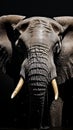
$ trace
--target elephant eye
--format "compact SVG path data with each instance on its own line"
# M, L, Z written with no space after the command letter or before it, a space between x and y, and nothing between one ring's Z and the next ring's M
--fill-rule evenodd
M27 48L24 42L20 39L19 39L16 44L16 48L17 48L19 52L27 55Z
M54 49L55 50L53 50L55 54L58 54L60 51L60 44L58 40L55 44Z
M16 44L17 46L18 47L22 49L26 46L25 45L21 39L19 39Z

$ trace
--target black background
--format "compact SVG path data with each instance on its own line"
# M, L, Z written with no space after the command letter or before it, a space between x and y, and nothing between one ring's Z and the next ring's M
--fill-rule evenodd
M38 1L32 0L27 1L23 0L1 0L0 3L0 16L5 15L14 14L23 15L27 17L36 16L40 16L51 17L51 18L55 16L73 16L73 6L72 1L56 0L36 0ZM23 127L24 125L24 116L25 118L24 111L24 107L23 100L21 96L21 95L12 101L11 102L10 95L13 89L13 81L7 76L2 75L4 76L2 77L0 77L1 78L0 81L1 86L0 89L0 97L1 95L0 102L0 127ZM66 127L73 127L73 111L72 113L73 106L72 108L73 101L72 84L73 80L71 78L71 81L70 81L65 84L64 85L63 98L65 102L64 104L63 115L63 126ZM11 85L11 89L9 88ZM21 122L23 123L20 123Z
M15 14L26 15L27 17L32 16L48 16L46 17L60 16L67 15L72 16L73 14L73 6L72 1L68 0L70 1L66 0L68 1L62 0L36 0L38 1L32 0L10 0L12 1L8 0L1 0L0 3L0 15L11 14Z

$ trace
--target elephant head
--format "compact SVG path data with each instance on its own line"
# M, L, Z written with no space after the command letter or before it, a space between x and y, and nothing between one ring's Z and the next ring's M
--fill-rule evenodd
M61 34L63 30L62 26L55 21L49 18L39 17L31 17L33 18L29 18L20 22L16 25L15 29L19 31L20 33L19 39L16 42L17 46L21 46L20 47L24 44L25 48L25 51L27 54L26 58L22 65L21 69L20 74L22 78L20 80L18 85L16 89L12 95L11 98L13 98L20 89L23 83L24 83L24 79L26 78L25 73L28 73L29 80L30 84L30 86L38 86L36 87L38 88L33 87L33 88L36 93L37 89L36 91L37 88L40 90L39 87L42 86L43 86L43 90L44 90L44 87L48 85L49 82L53 82L52 83L54 89L55 97L56 100L58 97L58 89L56 79L57 76L55 63L54 62L54 55L57 54L55 55L59 54L61 46L61 39L60 34Z
M42 118L43 108L45 98L45 94L49 83L51 82L54 89L55 96L55 100L59 99L58 98L58 88L57 83L58 85L63 83L68 79L72 77L73 77L73 50L72 52L73 46L72 42L73 43L72 39L73 33L73 17L58 17L53 19L41 17L32 17L19 22L16 26L15 28L20 34L19 38L16 42L16 44L20 49L24 44L24 50L27 54L24 61L23 62L21 67L20 76L21 77L18 84L13 93L11 97L12 98L16 95L23 85L25 80L27 76L28 77L28 81L29 93L31 98L30 99L31 105L30 110L31 108L31 113L35 113L36 109L37 111L41 111L40 117ZM51 116L52 120L52 125L55 126L56 126L54 118L53 111ZM59 125L59 122L56 124ZM57 114L58 113L54 114L57 115ZM40 109L39 107L40 105Z
M42 119L43 113L45 96L48 91L47 92L47 88L51 81L54 90L55 96L55 100L59 99L58 98L58 88L56 80L57 76L57 72L55 62L55 60L59 54L61 50L61 34L63 31L63 27L58 23L56 21L49 18L39 17L33 17L21 21L15 26L15 30L20 33L19 37L15 43L17 47L18 48L23 50L24 48L24 53L26 53L26 55L22 64L20 72L20 79L18 84L11 96L11 98L15 98L14 97L19 91L23 85L24 84L24 80L26 80L27 84L26 84L29 90L29 108L30 110L29 115L30 119L36 120L35 119L35 118L39 119L40 125L40 127L42 123Z

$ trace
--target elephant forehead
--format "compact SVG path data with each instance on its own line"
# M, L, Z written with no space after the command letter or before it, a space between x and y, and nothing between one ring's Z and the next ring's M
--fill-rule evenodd
M16 29L22 32L26 30L26 29L31 27L32 28L36 27L38 25L42 25L49 30L54 29L53 27L56 27L56 29L59 29L57 30L62 32L63 30L62 26L57 22L53 19L51 18L44 17L40 17L36 16L38 17L31 17L20 21L15 27Z
M48 21L48 23L45 21L37 19L33 20L30 22L28 29L31 31L34 31L34 29L42 31L49 31L49 33L52 29L52 27Z
M21 30L21 32L24 32L26 29L30 32L34 31L36 28L36 30L40 29L38 30L42 30L46 29L44 30L51 31L52 29L52 27L49 19L47 18L33 17L35 18L31 18L31 20L29 19L24 20L18 23L15 28L19 30ZM25 26L27 26L26 28L25 30Z
M51 33L53 36L53 31L51 25L50 24L46 24L46 23L41 21L41 22L36 20L34 21L32 21L27 30L27 34L30 35L30 39L33 41L37 41L38 39L38 43L40 40L40 42L44 42L47 41L48 43L48 39L49 41L51 37Z

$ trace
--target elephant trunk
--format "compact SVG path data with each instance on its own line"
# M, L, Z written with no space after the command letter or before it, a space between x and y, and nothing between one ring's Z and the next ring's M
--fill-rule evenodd
M43 117L44 106L45 94L47 93L47 89L48 83L49 82L52 80L52 85L54 86L55 98L56 100L58 97L58 92L56 80L53 78L56 77L55 67L52 67L52 65L54 66L53 60L50 60L50 59L50 56L48 55L47 50L48 52L48 48L46 47L40 46L34 45L36 46L31 47L28 52L28 58L27 60L23 62L20 74L23 78L20 79L22 80L20 80L18 85L17 86L17 87L12 95L12 99L14 96L19 90L23 84L23 79L25 79L24 69L26 72L26 76L28 77L27 80L29 81L27 81L29 89L29 117L31 119L33 119L33 124L36 125L36 123L34 121L37 120L38 121L38 125L40 125L39 127L41 126ZM51 69L51 67L53 68L55 69ZM49 61L50 61L51 63L49 63ZM49 56L49 57L49 58L47 57ZM48 59L49 59L49 60L48 62Z
M29 102L29 116L30 120L29 118L30 126L32 127L34 123L34 127L39 126L37 127L41 127L42 126L42 122L43 116L44 106L45 94L47 89L48 83L48 71L47 64L46 66L44 59L45 61L44 57L43 59L41 54L39 58L37 55L38 55L36 51L36 54L31 56L31 57L28 61L29 63L27 64L29 64L28 77L29 94L30 95L29 98L30 96L29 100L30 104ZM31 120L32 118L32 122Z
M32 90L31 94L35 96L36 94L36 96L40 96L41 94L42 98L44 94L45 96L46 89L48 85L48 83L52 81L52 85L54 89L54 91L56 95L55 99L57 99L58 95L57 86L56 80L53 79L56 77L56 69L54 63L53 57L50 51L48 50L50 49L43 44L44 45L39 45L35 44L37 45L32 45L34 46L30 48L28 52L28 59L26 64L28 65L24 65L27 70L28 76L28 87L29 85L31 90ZM21 72L21 74L24 78L24 74L23 76ZM24 70L24 67L23 68Z

